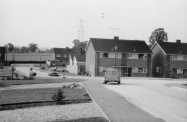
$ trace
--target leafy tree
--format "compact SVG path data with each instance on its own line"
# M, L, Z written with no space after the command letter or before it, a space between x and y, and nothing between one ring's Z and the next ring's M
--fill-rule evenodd
M24 47L20 47L22 48L20 49L22 53L24 53L29 52L29 51L28 47L22 46Z
M38 45L34 43L30 43L28 47L29 49L29 51L34 52L36 52L37 48L38 50Z
M12 52L14 49L15 48L13 44L11 43L9 43L4 46L7 48L8 52Z
M160 43L165 42L169 41L168 40L168 37L166 32L165 32L164 28L158 28L154 30L151 35L149 39L149 41L152 45L153 44L156 42Z

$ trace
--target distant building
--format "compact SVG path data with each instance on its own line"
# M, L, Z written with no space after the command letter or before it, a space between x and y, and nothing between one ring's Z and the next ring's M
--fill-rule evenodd
M181 43L180 39L175 42L166 42L158 43L156 42L151 48L153 53L152 56L152 70L153 76L158 77L187 77L187 43Z
M67 48L53 48L53 50L55 57L54 61L52 61L52 64L55 63L55 65L60 66L66 66L69 62L69 56L71 53L71 49Z
M116 68L120 71L122 76L150 76L151 74L151 51L148 46L144 41L134 40L122 40L117 37L113 37L115 38L113 39L92 38L91 38L88 44L88 46L86 50L86 72L93 76L102 76L107 68L112 67Z
M46 63L47 60L53 60L55 59L54 54L55 53L49 52L50 53L46 52L48 53L42 52L37 52L33 53L7 53L6 58L7 58L7 62L10 64L15 63Z

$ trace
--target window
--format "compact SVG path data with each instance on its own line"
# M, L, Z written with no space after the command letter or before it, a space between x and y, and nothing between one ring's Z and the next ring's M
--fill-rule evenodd
M138 59L143 59L144 58L144 54L138 54Z
M177 74L183 74L183 69L179 68L177 70Z
M156 73L159 73L160 71L160 67L158 66L156 66Z
M185 59L185 56L181 55L173 55L172 57L171 55L172 61L181 61Z
M108 58L108 53L103 53L103 57L106 58Z
M56 54L56 57L61 57L61 55L60 54Z
M138 55L133 53L129 53L128 55L128 59L138 59Z
M181 60L179 61L184 60L184 56L182 55L177 55L177 60Z
M117 54L113 53L109 53L109 56L107 57L112 58L117 58Z
M64 58L67 58L67 54L64 54Z
M135 66L132 70L133 73L138 73L138 68L136 67Z
M144 72L142 67L139 67L138 70L139 73L143 73Z
M111 58L116 58L121 59L121 53L116 53L110 52L112 53L109 53L108 57Z

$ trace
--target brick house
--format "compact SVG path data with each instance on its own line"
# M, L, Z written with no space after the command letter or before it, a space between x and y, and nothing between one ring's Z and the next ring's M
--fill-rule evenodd
M151 48L153 53L152 56L152 70L153 76L158 77L187 77L187 43L181 43L180 39L175 42L166 42L158 43L156 42Z
M86 51L86 72L93 76L100 76L104 75L104 70L105 72L106 68L112 67L116 68L120 71L122 76L150 76L151 72L151 51L145 41L135 40L122 40L117 37L114 37L114 39L110 39L92 38L89 41Z

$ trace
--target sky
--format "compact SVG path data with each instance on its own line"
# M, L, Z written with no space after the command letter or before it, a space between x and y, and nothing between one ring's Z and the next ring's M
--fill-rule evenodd
M182 42L187 42L187 24L184 22L187 22L187 18L185 15L185 11L187 11L187 4L186 0L0 0L0 46L10 42L17 46L25 46L31 43L37 43L39 47L43 48L62 47L71 46L73 45L72 41L77 38L82 41L97 37L102 38L112 38L115 36L119 36L120 39L133 39L144 40L148 42L149 37L154 29L162 27L168 34L169 41L173 42L177 39L181 39Z

